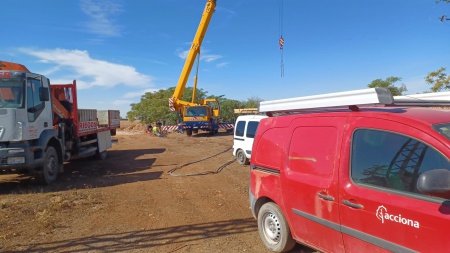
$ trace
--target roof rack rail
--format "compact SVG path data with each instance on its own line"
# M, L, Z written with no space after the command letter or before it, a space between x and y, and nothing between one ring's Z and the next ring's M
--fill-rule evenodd
M439 107L446 106L446 107L450 106L450 92L438 92L434 93L429 93L409 95L399 96L394 96L394 105L399 106L410 106L433 107Z
M274 113L280 113L295 112L316 109L330 109L347 107L352 110L358 110L358 106L379 105L389 105L394 103L394 99L390 91L386 88L377 87L377 88L364 89L351 91L331 93L326 94L309 96L260 102L259 112L265 113L270 116Z

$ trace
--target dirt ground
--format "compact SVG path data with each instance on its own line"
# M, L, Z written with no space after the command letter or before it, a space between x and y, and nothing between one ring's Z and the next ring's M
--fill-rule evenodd
M186 134L170 133L164 139L143 133L144 126L134 123L122 122L122 128L115 137L117 141L109 151L106 160L100 161L89 159L78 160L65 164L65 171L53 186L40 186L30 177L15 175L0 175L0 252L192 252L268 252L260 240L256 222L252 217L248 202L248 182L249 168L235 163L232 153L233 134L223 131L214 137L202 132L187 138ZM292 252L314 252L299 245Z

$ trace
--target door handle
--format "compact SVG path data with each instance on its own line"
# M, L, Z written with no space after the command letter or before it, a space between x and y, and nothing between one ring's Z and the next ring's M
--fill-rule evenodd
M363 205L359 204L356 204L351 202L347 200L343 200L342 203L345 205L352 207L356 209L362 209L364 208Z
M326 195L320 194L322 193L317 193L317 196L321 198L329 201L333 201L335 200L334 197Z

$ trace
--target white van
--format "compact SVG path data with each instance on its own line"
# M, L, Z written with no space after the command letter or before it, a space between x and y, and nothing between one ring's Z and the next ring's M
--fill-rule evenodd
M242 165L248 165L250 160L254 136L255 136L256 130L259 124L260 120L268 117L265 115L244 115L238 117L235 123L234 134L233 154L236 158L237 162Z

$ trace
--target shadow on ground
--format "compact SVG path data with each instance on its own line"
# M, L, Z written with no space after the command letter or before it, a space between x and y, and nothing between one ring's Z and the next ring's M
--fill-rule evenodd
M69 253L74 252L125 252L133 250L141 250L155 252L162 252L158 247L165 247L164 252L174 252L180 250L196 250L188 248L206 244L201 241L231 235L236 235L246 233L254 233L257 229L257 225L255 219L234 219L236 220L221 221L209 223L205 223L147 230L133 231L120 233L116 233L85 237L51 242L37 243L32 245L24 244L15 246L14 252L65 252ZM296 245L298 246L292 252L305 253L316 252L300 245ZM255 243L263 243L260 241L255 241Z
M53 192L71 189L79 189L103 187L131 183L141 181L147 181L159 179L164 171L154 171L144 172L142 171L156 169L151 167L155 162L157 158L142 158L146 156L165 152L165 149L160 149L122 150L109 150L107 160L95 160L91 158L79 159L64 164L64 173L60 174L58 180L53 185L47 186L40 185L35 181L33 177L21 175L14 176L7 180L0 181L0 194L40 192Z

